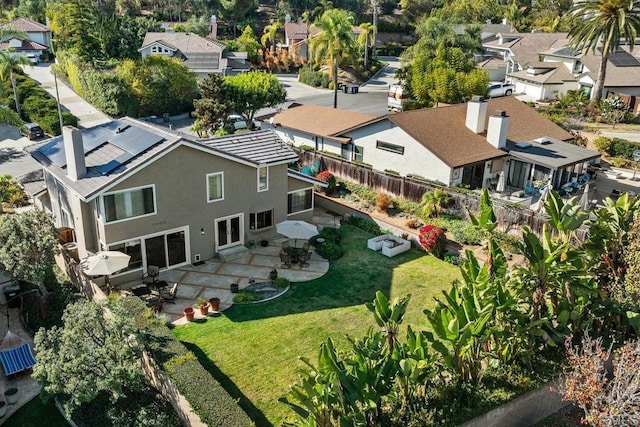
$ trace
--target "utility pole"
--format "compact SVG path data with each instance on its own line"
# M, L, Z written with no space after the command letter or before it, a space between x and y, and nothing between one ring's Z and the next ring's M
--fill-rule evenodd
M61 135L62 134L63 126L63 119L61 109L59 93L58 88L57 74L54 68L52 68L52 73L53 71L55 85L56 97L58 112L60 128Z

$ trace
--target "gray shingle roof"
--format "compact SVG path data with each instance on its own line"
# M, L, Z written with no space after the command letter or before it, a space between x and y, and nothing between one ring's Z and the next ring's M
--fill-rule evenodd
M519 147L513 143L508 143L507 148L511 156L540 165L555 169L580 163L599 158L601 153L571 144L552 138L546 138L544 144L534 141L527 147Z
M28 152L50 173L84 200L92 200L114 183L141 169L167 151L181 144L195 144L201 146L203 151L242 163L249 163L253 165L287 163L295 160L299 157L272 131L251 132L206 140L189 139L165 129L127 117L82 131L85 148L85 160L88 172L75 182L67 177L66 161L60 161L60 152L62 152L61 137L53 138L28 148ZM114 169L104 173L104 166L125 153L127 145L135 147L137 139L127 141L127 136L142 137L159 141L146 150L125 161ZM116 139L125 144L115 145L109 141Z

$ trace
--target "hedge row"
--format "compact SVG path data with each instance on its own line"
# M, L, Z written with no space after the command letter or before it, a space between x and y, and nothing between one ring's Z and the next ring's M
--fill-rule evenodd
M318 71L314 71L307 68L301 68L299 71L299 82L309 85L313 87L318 87L329 88L330 78L329 74Z
M633 160L633 152L640 149L640 144L620 138L612 138L601 136L594 140L594 145L599 152L606 153L613 157L619 157L628 160Z
M27 122L33 122L38 123L45 132L51 135L57 135L61 134L57 105L57 101L46 92L36 81L25 75L18 72L14 72L21 109L21 118ZM15 101L13 98L13 91L8 80L5 84L5 90L6 98L0 99L0 103L8 105L15 109ZM77 126L77 118L68 112L62 112L63 124Z
M227 392L198 361L195 355L179 342L167 327L152 316L140 301L135 298L128 298L127 303L130 307L129 311L135 316L138 326L144 329L147 336L145 346L161 369L166 373L178 390L188 401L204 423L211 426L217 425L245 427L253 424L250 418L240 407L235 399L230 396Z

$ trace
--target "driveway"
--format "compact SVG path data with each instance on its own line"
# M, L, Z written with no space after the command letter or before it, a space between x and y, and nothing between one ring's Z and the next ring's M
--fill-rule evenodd
M60 96L60 101L64 111L68 111L78 117L78 125L87 128L96 125L107 122L111 120L107 115L98 110L78 95L60 79L58 79L58 89ZM29 66L23 67L24 71L27 75L35 80L49 93L56 99L56 94L54 77L51 71L51 64L45 63L41 63L35 66Z
M0 123L0 175L7 174L17 178L19 177L41 169L41 166L30 156L23 150L29 146L39 141L31 141L21 135L18 128Z

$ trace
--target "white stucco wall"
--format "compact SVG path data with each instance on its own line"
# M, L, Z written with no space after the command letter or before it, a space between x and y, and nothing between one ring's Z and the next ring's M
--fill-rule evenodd
M388 120L383 120L352 132L348 134L352 139L355 145L363 147L363 162L371 164L373 168L380 170L390 169L396 171L401 175L414 174L449 185L451 180L451 168L421 145L404 131ZM376 148L376 144L378 140L404 147L404 153L400 154Z
M33 41L48 47L50 47L51 43L51 38L50 33L40 32L28 32L27 34L29 39Z

